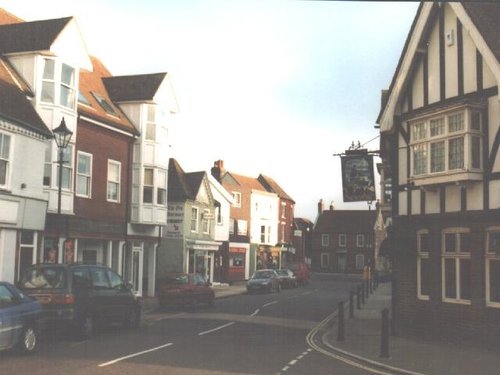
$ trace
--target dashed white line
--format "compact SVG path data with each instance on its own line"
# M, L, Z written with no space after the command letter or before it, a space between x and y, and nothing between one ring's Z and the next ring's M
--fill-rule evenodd
M293 366L294 365L299 361L295 359L291 361L290 360L289 365Z
M172 344L174 343L169 343L164 345L163 345L146 350L139 352L135 353L109 361L98 365L98 367L103 367L114 364L121 361L148 353L154 351L167 347L174 345Z
M260 311L260 309L256 309L250 316L256 316Z
M213 329L198 333L199 336L206 335L206 334L214 332L230 326L234 324L235 324L235 322L232 322L225 324L221 326L217 327Z

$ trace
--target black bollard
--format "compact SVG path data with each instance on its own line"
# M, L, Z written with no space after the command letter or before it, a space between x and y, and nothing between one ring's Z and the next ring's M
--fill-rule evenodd
M383 358L388 358L390 357L389 352L389 310L388 308L384 308L381 313L381 340L380 357Z
M354 293L351 289L349 297L349 318L354 318Z
M344 328L344 302L339 302L338 307L338 323L337 340L342 342L345 341Z

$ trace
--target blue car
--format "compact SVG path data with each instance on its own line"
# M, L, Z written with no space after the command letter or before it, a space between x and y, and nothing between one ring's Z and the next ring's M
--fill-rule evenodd
M14 348L25 353L31 353L36 349L40 330L40 320L42 312L42 308L40 303L31 297L24 295L21 291L11 284L7 282L0 282L0 350Z

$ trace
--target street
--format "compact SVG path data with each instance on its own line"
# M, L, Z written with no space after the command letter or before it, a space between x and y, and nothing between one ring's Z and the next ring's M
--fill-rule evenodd
M12 352L5 352L0 355L0 373L5 374L206 374L356 374L364 373L359 368L351 367L311 348L306 339L309 333L336 308L338 301L347 299L349 288L360 282L358 277L331 275L313 275L310 283L306 286L269 294L244 294L218 299L213 307L171 308L165 311L154 311L144 316L141 328L129 331L114 327L104 329L89 340L78 342L65 338L61 332L45 335L37 353L32 356L22 356Z

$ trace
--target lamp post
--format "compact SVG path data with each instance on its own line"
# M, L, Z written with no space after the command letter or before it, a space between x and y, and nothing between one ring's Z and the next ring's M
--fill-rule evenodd
M53 130L54 138L59 151L57 163L58 163L58 174L59 172L58 181L58 215L62 214L61 213L61 206L62 184L62 169L64 162L64 151L67 147L71 139L73 133L66 125L65 121L63 117L59 126Z

